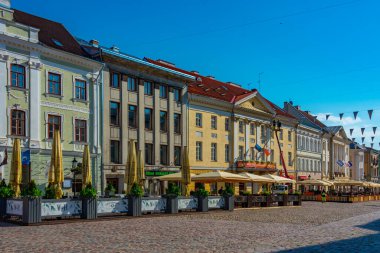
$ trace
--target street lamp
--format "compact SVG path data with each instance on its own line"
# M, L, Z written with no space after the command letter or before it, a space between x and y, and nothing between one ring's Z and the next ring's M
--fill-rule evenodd
M278 132L281 131L281 127L282 125L280 121L278 120L273 120L272 123L272 130L274 131L278 145L278 146L280 153L280 157L283 169L284 169L285 175L286 178L290 178L288 174L285 162L283 155L283 153L280 142L278 135ZM281 140L283 138L282 134L281 136Z
M72 167L71 172L73 173L73 177L74 191L74 196L75 198L76 190L76 176L78 169L77 167L78 163L75 157L74 158L72 161Z

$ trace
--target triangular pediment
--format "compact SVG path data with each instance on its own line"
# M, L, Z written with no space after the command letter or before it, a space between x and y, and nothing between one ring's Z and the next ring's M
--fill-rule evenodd
M272 114L274 113L274 110L270 104L258 93L255 93L251 95L240 101L239 101L236 103L238 107L253 111Z

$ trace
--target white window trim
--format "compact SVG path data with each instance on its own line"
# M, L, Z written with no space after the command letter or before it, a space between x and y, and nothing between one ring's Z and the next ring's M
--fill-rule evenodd
M7 61L7 72L8 78L7 87L8 89L21 90L29 90L30 88L30 82L29 84L30 76L30 69L29 64L27 59L21 59L15 58L11 61ZM21 88L15 87L12 86L11 66L12 64L17 65L23 66L25 69L25 88Z
M25 136L20 136L20 138L29 138L29 111L28 109L24 109L13 106L9 106L7 109L7 135L9 136L13 136L11 133L11 110L16 110L23 111L25 114Z
M56 112L45 112L44 119L45 117L45 140L51 141L53 140L52 138L48 138L48 117L49 115L56 116L60 116L61 118L61 127L60 131L61 139L61 143L64 139L63 134L64 122L64 115Z
M72 124L73 130L72 137L73 143L79 144L77 143L84 144L88 144L89 142L89 119L84 117L73 117L72 120ZM86 140L85 142L77 141L75 139L75 121L77 120L82 120L86 121Z
M80 76L73 76L72 81L72 100L78 102L87 103L85 104L89 103L89 80ZM86 100L76 98L75 89L76 80L83 81L85 82L86 86Z
M63 90L64 74L61 72L56 70L46 69L45 74L45 96L58 97L63 98ZM49 73L57 74L61 76L61 80L60 87L61 95L49 94Z

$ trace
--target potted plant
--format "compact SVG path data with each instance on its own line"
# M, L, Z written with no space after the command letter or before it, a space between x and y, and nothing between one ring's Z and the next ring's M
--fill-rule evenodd
M114 197L115 195L116 190L114 186L112 185L114 184L108 183L106 188L105 189L105 193L106 197Z
M49 183L47 187L45 189L45 193L44 198L47 199L55 199L56 193L56 187L53 185Z
M178 213L178 197L180 194L180 189L177 185L173 183L169 183L168 188L165 195L162 197L166 198L166 208L165 212L168 213L175 214L173 213Z
M261 203L262 206L265 207L270 207L271 205L271 192L266 190L265 190L263 191L262 191L261 195L265 196L265 200L267 201Z
M293 201L293 205L297 206L301 206L302 204L302 193L299 191L295 191L294 194L297 198L297 201Z
M22 188L21 194L23 201L23 213L22 222L25 224L30 224L37 223L41 222L41 202L42 190L38 189L34 180L32 180L23 190Z
M225 189L222 194L224 198L224 210L233 211L234 209L234 190L229 184Z
M6 202L7 198L10 198L14 196L14 192L10 186L6 184L5 179L3 179L0 183L0 219L1 219L5 216L6 212Z
M131 189L131 190L128 196L128 215L133 216L141 216L142 214L141 209L141 205L143 193L143 190L139 184L135 182L132 186Z
M91 183L90 183L85 186L85 188L81 190L80 195L80 196L82 200L82 209L81 218L84 219L96 219L97 217L97 201L96 196L97 198L97 193L95 189L93 188Z
M195 196L197 197L198 203L197 211L200 212L207 212L208 210L208 200L209 192L205 190L203 185L201 185L194 193Z

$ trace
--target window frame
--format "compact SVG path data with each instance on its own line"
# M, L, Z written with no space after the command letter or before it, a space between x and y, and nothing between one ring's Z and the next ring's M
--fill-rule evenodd
M26 67L20 64L11 64L10 67L10 85L12 88L25 89L27 88L26 73ZM12 69L13 66L21 67L23 73L17 72ZM13 74L17 75L16 76L16 85L13 85ZM20 76L23 76L23 87L20 86Z
M217 130L217 116L213 115L211 117L211 129L213 130Z
M169 112L165 111L160 110L160 131L163 132L168 132L168 113ZM163 112L165 115L164 122L162 122L163 117L162 119ZM164 128L162 124L164 123Z
M26 112L22 110L16 109L11 109L10 114L10 134L13 136L26 136ZM13 123L14 121L13 116L13 112L21 113L23 115L23 119L15 119L16 124L15 129L16 127L16 133L13 132ZM20 133L19 134L18 129L22 129L21 130L20 132L24 131L22 132L24 133ZM21 125L19 124L22 123Z
M181 166L182 152L182 147L180 146L174 146L174 165L177 166ZM176 157L176 153L178 152L179 157Z
M211 157L210 157L212 162L217 162L217 143L211 143L211 150L210 154L211 152Z
M255 124L254 123L250 123L250 135L255 135Z
M137 128L138 126L138 107L136 105L130 104L128 106L128 127L133 128ZM133 112L133 116L134 120L132 125L130 119L131 113L132 111ZM136 108L134 109L136 110L131 110L132 107Z
M225 118L225 131L230 131L230 119L229 118Z
M202 121L203 121L202 117L203 119L202 113L196 113L195 118L195 123L196 127L202 127L203 123Z
M116 164L120 164L121 162L121 145L120 147L121 143L120 140L110 140L110 163ZM115 152L112 152L112 147L113 147L112 143L116 143L118 144L117 147L118 151L117 149L117 158L116 160L118 161L115 161L112 159Z
M160 99L167 99L168 97L168 85L163 84L159 84L159 95ZM164 91L160 88L164 88L165 94L161 93Z
M52 114L47 114L47 124L46 122L47 130L47 139L53 139L54 137L54 132L56 129L56 127L58 124L53 123L52 125L49 120L51 118L59 118L59 130L62 138L62 115ZM50 136L51 130L50 132L50 128L51 124L53 127L52 133Z
M50 71L49 70L47 75L48 79L47 82L48 80L47 86L48 84L47 90L47 94L55 96L62 96L63 92L62 91L62 74ZM56 86L58 83L59 89L59 93L50 92L51 83L54 83ZM58 82L50 79L50 75L54 76L58 76L59 77L59 81Z
M153 96L154 92L154 83L150 81L144 81L144 95L149 96ZM147 94L147 84L149 84L150 88L148 91L149 91Z
M165 145L161 144L160 147L160 164L163 165L169 165L168 152L168 145ZM163 151L165 151L166 155L164 157L163 155ZM165 160L162 159L164 158Z
M196 161L203 161L203 143L200 141L196 141Z
M151 143L145 143L145 148L144 146L145 152L145 163L148 165L154 165L154 145ZM148 150L152 151L150 153L150 157L148 157L149 153Z
M181 134L182 131L181 130L182 127L181 120L182 115L178 113L174 113L173 119L174 121L174 133L177 134ZM176 120L176 116L178 116L178 119ZM178 125L176 125L176 121L178 122Z
M241 120L239 120L238 127L239 133L243 134L244 132L244 122Z
M181 90L177 88L173 88L173 97L174 101L178 103L182 102L181 94ZM178 93L178 98L176 98L176 93Z
M150 131L153 129L153 109L151 108L146 108L148 107L144 108L144 129ZM149 125L147 128L147 116L146 112L148 111L150 112L149 119Z
M121 113L120 107L120 103L115 101L110 101L110 125L113 126L120 126L120 114L121 116L120 111ZM112 120L112 109L113 111L111 104L115 104L119 105L117 107L116 123L113 123Z
M130 76L128 76L127 81L127 90L130 92L137 92L138 88L138 79L134 77ZM134 81L133 84L131 84L133 83L129 81L132 80Z
M75 78L74 81L74 95L76 100L82 101L86 101L88 100L88 96L87 91L88 93L87 85L87 81L83 80L84 79ZM84 98L81 97L82 92L79 92L79 99L78 96L77 89L81 90L80 91L84 90ZM77 82L84 83L84 88L82 87L77 86Z
M115 71L111 71L110 80L111 78L110 83L110 87L116 89L120 89L121 85L121 79L122 81L121 74L121 73ZM114 85L114 79L115 81L114 76L117 75L117 86Z
M74 121L74 140L75 142L79 142L86 143L87 141L87 121L88 120L76 118ZM84 123L84 127L79 127L78 128L77 123ZM79 137L77 132L79 129ZM83 131L85 132L82 132ZM80 138L77 138L78 137Z
M225 162L230 162L230 146L229 144L225 144Z

